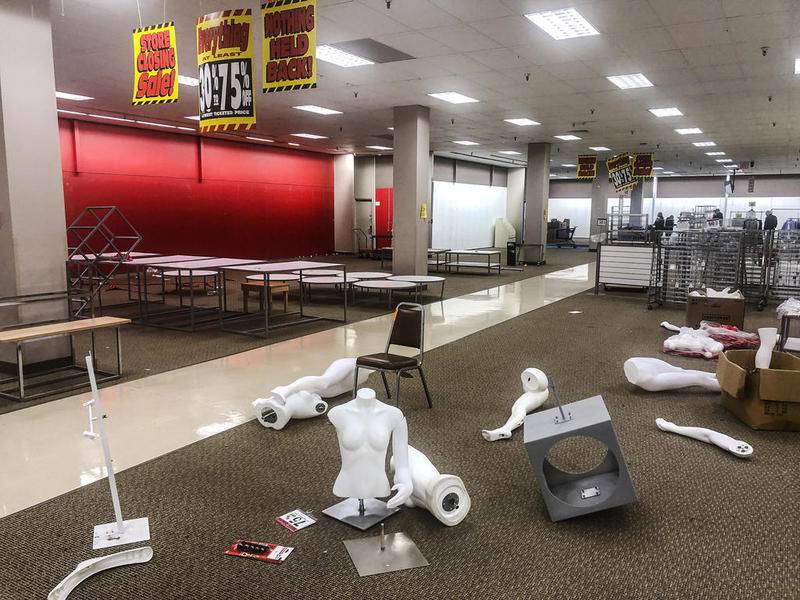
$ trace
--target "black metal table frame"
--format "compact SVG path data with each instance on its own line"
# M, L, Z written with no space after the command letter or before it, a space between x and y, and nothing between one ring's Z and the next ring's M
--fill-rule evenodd
M472 251L459 251L449 250L446 254L446 262L447 272L451 273L452 266L456 267L457 275L461 266L453 263L450 259L450 255L460 256L458 255L475 256L486 256L487 260L486 267L475 265L464 265L463 268L487 269L487 274L491 275L493 270L497 269L497 275L500 276L502 271L502 251L481 251L480 255ZM491 258L496 255L498 258L497 265L493 267ZM454 262L460 262L458 259Z

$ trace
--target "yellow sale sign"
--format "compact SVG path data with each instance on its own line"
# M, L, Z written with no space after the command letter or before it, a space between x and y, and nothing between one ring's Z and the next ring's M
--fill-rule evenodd
M262 4L262 13L264 37L262 45L263 49L263 93L315 88L317 84L316 59L316 0L270 0Z
M173 21L133 30L134 74L134 80L132 104L137 105L170 103L178 101L178 62L175 30Z

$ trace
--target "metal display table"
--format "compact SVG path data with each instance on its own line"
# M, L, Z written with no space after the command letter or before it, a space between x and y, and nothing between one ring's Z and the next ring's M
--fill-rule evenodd
M349 274L351 276L363 280L388 279L387 278L391 277L391 273L381 272L354 272Z
M304 276L311 277L339 277L343 275L343 273L341 270L321 269L313 269L303 273ZM299 271L293 274L299 275Z
M461 268L471 268L486 269L488 274L491 274L493 270L497 271L498 277L501 273L502 263L502 251L498 250L448 250L446 253L446 260L445 265L449 273L455 266L457 274ZM477 260L461 260L461 256L480 258L484 258L485 262ZM497 257L495 262L491 257Z
M361 279L348 274L347 277L327 276L317 276L305 278L303 280L303 284L307 298L307 299L311 300L311 285L333 285L337 287L343 285L352 289L352 285ZM309 273L319 272L317 271L309 271Z
M392 301L392 295L394 291L399 290L407 291L408 290L412 290L417 291L417 284L412 282L391 280L387 279L383 279L377 280L360 281L353 284L354 289L377 290L380 292L387 291L389 304L391 307Z
M267 305L260 313L238 314L220 313L220 328L225 331L257 337L268 337L270 330L279 328L322 320L328 320L343 323L347 323L347 287L342 285L342 319L307 314L306 308L307 300L301 292L299 302L299 311L288 312L272 317ZM347 274L345 264L306 261L288 261L276 263L262 263L229 267L225 270L250 274L249 280L260 278L264 285L264 289L269 289L269 282L275 277L280 277L283 282L286 275L297 275L301 291L304 286L306 272L324 268L341 269L342 277L335 278L343 282L351 279Z
M451 249L428 248L427 252L428 256L428 266L435 266L438 273L441 266L446 265L446 255ZM391 260L393 248L392 245L379 249L379 254L382 270L384 267L384 263ZM440 258L444 255L445 259Z
M426 285L439 283L441 286L440 300L443 300L445 282L445 278L440 276L433 276L427 275L423 276L407 275L409 276L400 275L387 278L391 281L403 281L413 283L417 286L416 295L417 302L419 299L421 288Z

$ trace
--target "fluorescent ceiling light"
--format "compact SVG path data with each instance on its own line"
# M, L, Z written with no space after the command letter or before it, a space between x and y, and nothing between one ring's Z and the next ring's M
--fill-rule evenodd
M520 126L527 126L540 125L540 123L530 119L526 118L513 118L511 119L504 119L505 122Z
M726 159L716 159L716 162L719 163L729 163L733 162L732 159L728 158L724 158Z
M55 94L57 98L66 100L81 101L91 100L95 98L82 95L56 91Z
M314 105L302 105L293 107L293 108L322 115L344 114L340 111L326 108Z
M610 151L612 149L604 146L596 146L594 147L590 147L591 150L599 152Z
M194 116L187 116L184 118L191 120L199 121L200 119L200 117L196 115L192 115Z
M562 164L562 167L576 167L576 165L574 164L570 164L564 163L566 164Z
M599 32L574 8L567 8L555 10L528 14L524 15L531 21L556 40L587 36L599 35Z
M681 135L702 134L703 132L699 128L693 127L695 128L681 128L675 129L676 132Z
M178 125L177 129L187 131L192 131L192 132L196 131L195 128L179 126Z
M499 154L508 155L521 155L521 152L510 150L502 150L504 151L499 151Z
M178 80L179 84L185 85L193 87L199 87L199 80L196 78L182 75L178 75Z
M473 141L465 140L457 140L452 142L459 145L468 146L474 146L481 145L478 143Z
M394 149L392 147L388 147L377 145L369 145L365 147L372 150L385 151L390 151Z
M697 147L712 147L717 145L714 142L710 141L707 141L703 142L694 142L693 145Z
M668 175L674 174L674 172L672 171L663 171L663 174Z
M655 166L657 167L653 167L653 170L663 170L663 167L661 167Z
M713 151L711 152L706 152L705 154L709 156L723 156L727 153L720 151Z
M269 143L273 143L275 141L271 139L262 138L251 136L246 136L246 138L251 140L265 142Z
M455 104L474 103L479 102L479 100L464 95L457 92L442 92L438 93L429 93L428 95L434 98Z
M322 45L317 47L316 52L316 58L322 61L331 63L338 66L347 68L370 65L375 63L369 60L351 53L344 51L329 45Z
M583 139L579 137L574 135L568 134L564 135L559 135L553 136L556 138L565 141L575 141Z
M81 112L62 109L57 109L57 112L61 113L79 115L86 116L86 113Z
M728 164L724 165L725 168L729 168L738 169L740 165L736 164Z
M130 120L125 118L124 118L106 115L94 114L89 114L90 117L105 119L119 121L134 122Z
M800 58L796 58L795 60L794 67L794 73L797 74L795 75L800 74Z
M683 116L683 114L678 108L674 107L668 108L655 108L647 109L655 116L660 118L674 116Z
M633 74L621 75L607 77L608 80L621 89L629 89L647 87L653 87L653 84L641 73L637 73Z
M289 147L290 146L299 147L300 145L300 144L292 142L288 142Z
M316 140L321 139L328 139L326 138L328 137L319 135L307 133L295 133L290 135L294 136L292 137L297 137Z
M392 126L386 128L389 129L387 130L394 131L394 127L390 127Z
M167 128L176 128L176 126L167 124L152 122L137 120L136 123L152 126L162 127Z

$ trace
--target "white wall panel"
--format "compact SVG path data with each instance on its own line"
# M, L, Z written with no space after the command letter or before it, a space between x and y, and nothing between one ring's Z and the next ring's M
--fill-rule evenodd
M496 218L506 217L507 203L507 188L503 187L476 185L434 181L433 204L433 247L441 248L464 249L492 247L494 240L494 223Z

